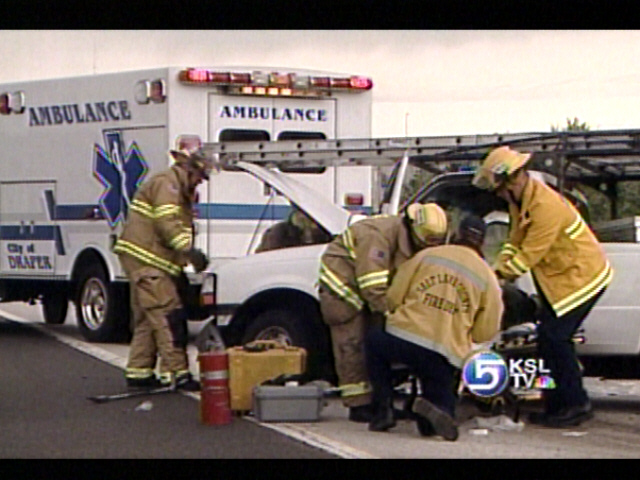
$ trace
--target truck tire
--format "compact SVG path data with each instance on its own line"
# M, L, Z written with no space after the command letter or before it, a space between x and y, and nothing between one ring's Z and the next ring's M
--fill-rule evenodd
M326 333L318 330L312 319L307 317L300 312L283 309L273 309L262 312L249 323L242 336L241 341L243 345L254 340L277 340L285 344L304 348L307 353L307 373L314 379L334 380L333 365L330 345L325 341Z
M126 340L130 334L129 329L129 307L128 302L123 302L114 285L110 283L104 270L100 265L93 264L86 267L80 274L75 304L78 327L84 338L91 342L116 342Z
M63 294L56 295L54 294L45 294L41 300L42 312L45 323L59 325L65 322L68 310L68 297Z

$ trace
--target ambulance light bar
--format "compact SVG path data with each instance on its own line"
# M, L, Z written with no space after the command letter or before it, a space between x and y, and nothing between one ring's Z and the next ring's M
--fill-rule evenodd
M370 90L374 84L370 78L359 76L341 77L309 76L292 73L265 72L257 71L250 73L222 72L196 68L188 68L179 72L179 80L184 83L195 84L224 88L225 93L234 94L271 96L314 96L329 95L334 91L357 92Z

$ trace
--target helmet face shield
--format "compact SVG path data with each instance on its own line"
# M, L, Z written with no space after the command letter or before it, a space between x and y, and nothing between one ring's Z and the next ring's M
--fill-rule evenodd
M200 173L204 179L209 180L210 177L213 170L213 164L206 159L197 156L193 158L193 165Z
M484 169L480 169L475 175L472 181L472 185L478 188L483 190L494 191L496 188L493 174L490 172L488 172Z
M472 183L475 186L480 189L494 192L506 184L510 177L505 173L500 173L498 174L484 169L480 169L473 178Z
M411 229L411 234L416 245L418 249L423 249L431 246L435 246L439 245L443 243L445 239L445 235L433 235L423 236L419 235L419 232L414 229Z
M488 154L472 180L472 184L478 188L491 191L495 191L507 182L510 176L526 165L532 155L528 153L521 153L511 149L507 145L493 150Z
M176 163L182 164L198 172L204 179L209 180L211 175L219 173L220 169L220 164L218 154L208 155L201 149L201 141L196 137L187 136L179 141L180 148L176 150L170 150L169 153Z
M218 162L211 159L198 152L191 154L188 158L189 165L200 173L204 179L209 180L211 175L218 174L220 170L220 166Z

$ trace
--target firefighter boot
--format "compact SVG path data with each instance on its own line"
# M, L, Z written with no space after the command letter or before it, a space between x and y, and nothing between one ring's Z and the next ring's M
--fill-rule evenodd
M373 405L369 404L353 407L349 407L349 421L360 423L367 423L371 421L374 414L374 410Z
M127 388L131 390L142 390L153 389L161 387L162 385L158 379L153 375L152 376L141 378L126 378Z
M386 431L396 426L396 421L394 417L394 413L391 401L389 400L379 405L375 414L369 423L368 428L371 431L379 432Z
M459 432L454 419L446 412L442 410L424 398L417 398L413 406L413 411L417 414L422 416L431 423L436 433L449 441L453 441L457 440Z
M552 428L562 428L576 426L587 420L592 419L594 415L592 409L591 404L588 400L586 404L562 409L555 413L539 412L532 412L529 416L529 421L530 423Z
M420 415L416 415L416 420L417 428L421 436L426 437L437 435L436 431L430 421Z
M175 383L176 389L181 390L193 392L201 390L200 384L198 381L193 379L191 373L184 374L176 375L175 379Z

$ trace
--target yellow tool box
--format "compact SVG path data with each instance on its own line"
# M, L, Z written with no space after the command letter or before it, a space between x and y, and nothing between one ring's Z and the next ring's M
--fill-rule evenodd
M267 340L263 341L259 340L244 345L228 348L227 352L229 357L229 374L230 408L235 411L248 411L252 409L252 395L254 387L265 381L279 376L283 374L303 374L306 367L306 352L304 348L283 345L277 341Z

